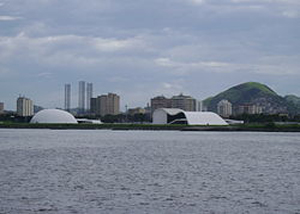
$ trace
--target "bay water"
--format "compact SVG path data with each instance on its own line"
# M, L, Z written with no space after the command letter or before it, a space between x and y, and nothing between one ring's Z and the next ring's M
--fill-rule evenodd
M210 214L229 213L262 213L277 214L288 213L295 214L300 213L300 133L231 132L191 132L169 131L131 131L85 130L7 129L0 129L0 214L59 213L137 213L206 213Z

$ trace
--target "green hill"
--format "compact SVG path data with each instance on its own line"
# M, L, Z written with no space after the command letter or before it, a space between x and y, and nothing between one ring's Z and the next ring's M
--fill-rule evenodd
M300 97L298 97L294 95L288 95L284 97L285 100L288 106L288 109L290 113L295 115L296 114L300 114Z
M277 93L267 86L263 84L255 82L248 82L233 87L225 91L220 93L213 97L208 98L204 101L204 105L208 107L208 110L216 112L218 102L224 99L230 101L234 106L243 105L247 104L254 105L264 106L265 111L269 113L283 113L287 112L288 106L286 100L282 97L277 94Z

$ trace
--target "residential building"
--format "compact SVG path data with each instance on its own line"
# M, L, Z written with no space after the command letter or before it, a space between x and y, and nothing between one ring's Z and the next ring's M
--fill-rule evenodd
M65 84L65 88L63 89L65 89L64 102L64 108L66 111L70 111L71 105L71 85L69 84Z
M186 96L182 94L181 94L177 96L173 96L171 99L171 108L177 108L181 109L185 111L196 111L197 102L194 98L190 96Z
M255 105L247 104L243 105L240 105L235 108L235 115L248 114L262 114L263 112L263 107Z
M104 116L109 114L112 115L116 115L120 113L120 98L117 94L111 93L106 94L108 95L101 95L96 98L91 98L91 113L94 114Z
M3 114L4 112L4 103L2 102L0 102L0 114Z
M197 100L190 96L186 96L182 94L181 94L177 96L173 96L172 98L167 98L163 96L158 96L154 98L151 99L151 108L152 112L159 108L178 108L187 111L196 111L197 109Z
M151 99L151 108L152 114L156 109L163 108L170 108L172 107L172 103L171 100L167 98L162 95L163 96L158 96Z
M85 81L80 81L79 84L79 88L78 101L78 105L79 113L84 113L85 109Z
M203 102L198 100L196 102L196 111L203 112L204 110Z
M91 109L91 99L93 96L93 84L91 83L87 83L87 91L86 98L87 96L86 102L87 100L86 107L87 111L90 111Z
M17 115L22 116L32 116L34 114L33 107L33 101L28 98L24 97L19 97L17 100Z
M111 93L110 92L107 96L107 114L109 114L116 115L120 113L120 97L118 95Z
M224 99L220 101L217 105L217 113L221 116L227 118L232 115L232 104L227 100Z

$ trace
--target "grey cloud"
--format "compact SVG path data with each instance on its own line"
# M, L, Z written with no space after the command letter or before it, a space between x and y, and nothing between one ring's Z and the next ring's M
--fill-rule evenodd
M125 0L90 0L86 1L72 0L17 0L4 2L0 7L0 16L23 17L12 21L0 21L0 74L1 78L0 91L7 91L5 81L8 81L17 88L5 96L9 106L13 106L14 98L7 98L22 91L32 93L33 99L41 99L40 104L49 105L41 94L34 94L35 88L42 87L40 93L51 94L51 97L60 96L61 86L66 82L76 83L80 79L94 82L96 94L112 91L120 93L124 98L124 102L140 106L148 101L151 96L164 93L168 95L181 92L188 93L199 98L203 98L240 81L260 81L272 84L276 83L281 91L288 87L296 93L300 93L296 83L291 84L291 80L283 79L283 75L294 80L299 78L299 51L300 47L298 21L299 1L267 0L164 0L142 1ZM51 99L58 106L62 105L58 99Z
M22 19L21 17L11 16L0 16L0 21L13 21L17 20Z

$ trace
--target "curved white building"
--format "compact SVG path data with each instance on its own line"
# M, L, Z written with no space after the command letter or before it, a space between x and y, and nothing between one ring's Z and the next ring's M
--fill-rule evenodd
M66 124L74 124L78 123L74 116L68 112L62 110L56 109L44 109L35 114L31 120L30 123L47 123Z
M153 124L178 124L199 125L228 125L228 123L215 113L211 112L187 112L180 109L168 108L159 108L161 109L156 109L153 114Z

